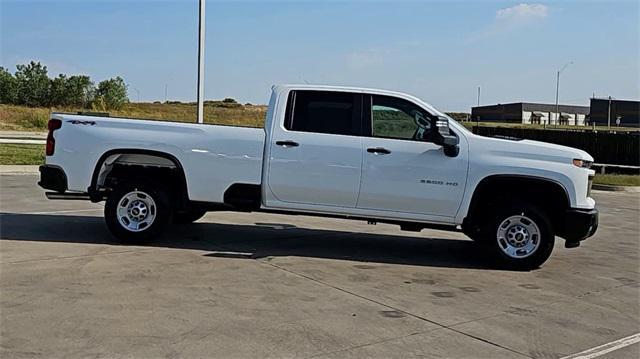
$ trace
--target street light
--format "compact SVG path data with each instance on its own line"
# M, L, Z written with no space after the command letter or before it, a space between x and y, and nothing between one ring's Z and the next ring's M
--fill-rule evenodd
M573 61L569 61L571 62L566 63L561 69L557 71L556 101L556 128L558 124L558 123L560 119L559 106L559 81L560 75L569 65L573 64Z

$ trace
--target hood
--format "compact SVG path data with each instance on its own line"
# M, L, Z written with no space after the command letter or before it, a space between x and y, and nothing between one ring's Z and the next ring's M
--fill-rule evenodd
M513 157L520 157L530 159L535 158L541 160L565 163L570 163L574 159L579 159L593 162L593 157L586 152L582 150L566 146L538 141L528 140L519 140L495 138L485 137L476 135L480 145L497 154Z

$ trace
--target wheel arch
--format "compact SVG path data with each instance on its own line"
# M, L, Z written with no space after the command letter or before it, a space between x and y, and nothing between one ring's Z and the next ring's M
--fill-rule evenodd
M506 200L522 201L532 203L550 212L550 218L554 225L560 225L557 221L562 216L552 216L571 207L570 196L569 191L559 182L553 179L527 175L516 175L502 174L500 175L492 175L485 177L476 185L465 217L463 221L463 229L466 232L476 219L480 217L484 208Z
M176 169L177 174L176 178L180 187L179 192L181 197L188 201L187 181L184 169L180 161L173 155L169 153L160 151L141 149L127 148L111 149L102 154L96 163L92 174L91 181L88 192L93 201L98 201L102 199L100 192L101 187L113 168L115 164L119 164L145 167L168 168Z

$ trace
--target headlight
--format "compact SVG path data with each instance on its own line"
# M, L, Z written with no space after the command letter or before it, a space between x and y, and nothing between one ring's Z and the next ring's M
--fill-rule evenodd
M590 168L592 164L592 161L588 161L580 159L573 159L573 164L578 167L585 168Z

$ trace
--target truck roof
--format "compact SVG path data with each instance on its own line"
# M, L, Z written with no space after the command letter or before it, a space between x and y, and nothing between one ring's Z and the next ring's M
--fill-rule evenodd
M381 89L359 87L347 86L324 85L306 84L277 84L272 87L272 89L287 90L295 89L298 90L317 90L334 91L357 92L377 94L386 95L405 96L416 97L409 94L400 92Z
M325 85L299 84L277 84L272 87L272 90L276 92L283 92L289 90L311 90L338 91L362 93L391 96L409 99L424 106L429 110L439 115L445 115L440 111L438 110L430 104L413 95L401 92L379 89L359 87Z

